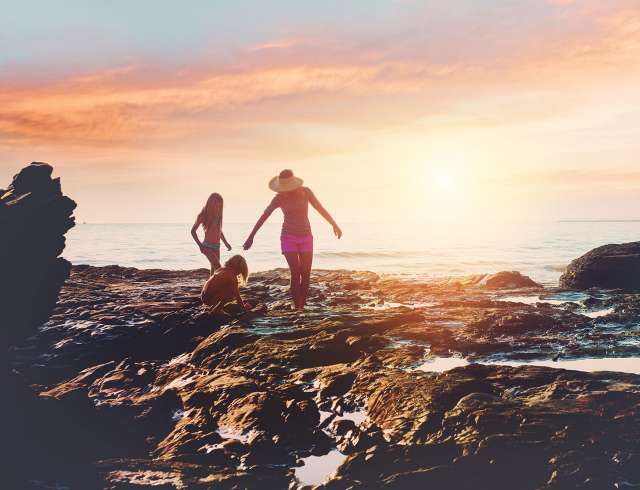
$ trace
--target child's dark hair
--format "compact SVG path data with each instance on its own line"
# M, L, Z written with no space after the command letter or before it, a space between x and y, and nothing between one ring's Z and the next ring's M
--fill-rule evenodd
M225 262L225 267L227 267L234 271L238 276L242 276L243 283L247 283L249 274L248 270L248 266L246 260L240 255L234 255Z

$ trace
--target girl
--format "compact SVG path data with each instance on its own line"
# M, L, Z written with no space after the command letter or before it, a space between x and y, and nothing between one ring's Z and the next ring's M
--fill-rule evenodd
M295 176L291 170L283 170L279 175L271 179L269 183L269 188L277 193L258 221L244 244L244 249L249 250L252 246L255 235L275 209L281 208L284 216L284 220L281 233L281 249L289 266L291 274L291 282L290 286L293 303L296 309L302 310L306 303L309 287L313 256L313 238L308 217L308 206L309 202L332 226L334 233L339 240L342 235L342 231L330 215L323 207L310 189L302 186L303 180Z
M246 284L248 277L248 267L244 258L238 254L226 261L224 267L219 268L211 276L204 286L202 291L201 298L203 303L211 308L210 313L218 313L226 304L234 300L245 310L252 308L249 304L244 302L239 291L239 280Z
M198 215L194 224L191 230L191 234L203 254L206 256L210 263L210 274L212 277L216 269L220 268L220 238L230 252L232 248L225 237L222 231L223 199L221 195L217 193L213 193L209 197L205 205ZM205 233L204 241L200 242L197 232L200 225L203 226Z

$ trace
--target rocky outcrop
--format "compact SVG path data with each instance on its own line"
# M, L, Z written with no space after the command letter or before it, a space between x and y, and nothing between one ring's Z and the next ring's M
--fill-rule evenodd
M434 376L386 372L368 401L370 420L385 432L388 442L349 456L337 473L341 488L349 488L357 482L364 488L394 488L518 489L619 488L635 485L640 479L640 468L633 464L640 455L637 441L640 412L635 408L640 401L640 376L608 373L591 374L536 367L504 367L472 365Z
M462 280L461 283L464 286L474 286L489 289L518 289L529 288L538 289L543 287L534 281L529 277L524 275L517 271L502 271L494 274L484 274L471 276Z
M640 290L640 241L623 244L611 244L602 246L592 250L579 258L571 262L560 279L561 287L572 289L604 288L609 289Z
M148 487L210 489L304 488L298 472L305 459L328 454L342 460L313 483L317 489L372 488L520 488L524 489L607 488L640 481L637 446L640 398L640 376L619 373L591 374L547 368L472 364L441 373L428 371L433 356L458 356L477 363L512 360L592 357L610 355L640 356L639 295L594 291L575 297L557 290L505 290L455 282L415 282L350 271L314 271L308 310L301 314L289 310L287 271L278 270L254 274L243 295L264 307L242 315L226 312L211 317L199 304L199 291L208 271L137 270L132 268L76 266L61 292L57 308L38 333L13 350L13 363L49 408L36 427L58 443L57 452L49 453L52 468L34 475L50 487L130 489ZM585 314L604 307L608 315L591 318ZM61 416L74 421L74 426L60 424ZM76 471L97 466L99 474ZM527 293L534 301L518 302Z
M2 420L7 422L3 431L5 446L3 485L9 488L23 488L27 481L56 471L59 462L73 460L83 449L77 448L64 449L66 440L72 446L73 437L69 429L77 426L77 422L59 405L38 398L20 373L12 371L9 362L9 347L34 334L35 328L47 320L57 301L59 292L71 269L69 262L59 257L65 246L65 234L74 224L73 211L77 204L62 194L59 178L52 179L52 167L45 163L34 162L20 171L6 190L0 191L0 304L0 384L7 401L2 408ZM87 485L91 479L82 468L78 474Z
M64 234L74 225L73 211L77 204L62 194L60 180L51 178L53 168L46 163L34 162L20 171L0 197L0 281L1 287L0 304L3 320L0 330L0 347L3 355L9 345L31 334L34 327L46 321L57 299L59 291L69 274L71 264L59 257L65 246Z

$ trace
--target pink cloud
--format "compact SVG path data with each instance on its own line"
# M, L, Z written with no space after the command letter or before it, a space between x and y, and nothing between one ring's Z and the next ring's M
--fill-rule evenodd
M564 98L564 104L574 103L573 96L584 85L605 84L617 77L638 75L640 52L640 8L626 5L604 11L592 18L593 28L568 35L561 30L499 57L440 60L421 55L421 44L398 51L379 42L350 43L338 38L322 43L317 38L282 38L248 48L234 67L194 63L180 69L141 61L97 71L69 76L57 82L35 87L11 81L0 92L0 140L26 145L45 142L55 146L110 147L114 145L134 146L143 141L163 145L206 139L229 151L263 151L268 145L256 141L268 126L304 124L349 125L355 128L409 124L416 119L445 114L453 107L464 107L467 100L499 99L513 93L554 93L554 103ZM502 110L506 123L513 117L544 117L551 112L546 105L538 103L528 116L518 116L516 111ZM449 48L464 52L459 40L451 38ZM485 120L500 120L487 114Z

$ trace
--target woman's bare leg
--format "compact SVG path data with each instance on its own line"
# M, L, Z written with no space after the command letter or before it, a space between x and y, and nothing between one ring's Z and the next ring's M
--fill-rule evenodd
M297 253L286 253L284 254L290 269L291 279L290 286L291 294L294 305L296 309L301 309L302 305L300 296L301 280L301 270L299 254Z
M215 251L211 250L205 254L210 263L210 276L213 276L214 272L221 267L220 260L220 255L219 251Z
M306 304L306 303L310 285L310 275L312 268L313 256L313 252L304 252L299 254L300 261L301 281L300 291L301 305L303 308Z

